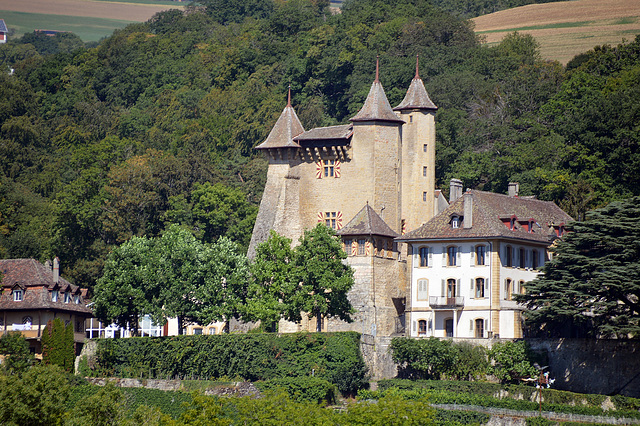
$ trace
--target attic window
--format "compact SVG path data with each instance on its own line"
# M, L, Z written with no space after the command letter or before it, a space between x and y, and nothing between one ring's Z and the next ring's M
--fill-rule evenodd
M462 219L458 216L453 216L451 219L451 225L453 229L456 229L460 227L460 219Z
M71 300L71 295L69 291L67 291L66 293L65 291L64 298L64 303L69 303Z
M80 302L80 297L79 295L75 295L74 298L74 302L75 304L79 304Z
M59 291L57 290L53 290L51 294L51 298L52 302L57 302L59 297Z
M16 301L22 301L23 299L23 294L24 296L23 290L19 289L17 289L13 291L13 300Z

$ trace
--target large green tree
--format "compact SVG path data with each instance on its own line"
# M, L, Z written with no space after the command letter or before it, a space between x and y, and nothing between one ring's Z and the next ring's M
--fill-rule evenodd
M540 327L552 334L566 334L576 327L593 326L596 334L603 337L640 337L640 196L612 203L605 207L588 213L585 221L567 224L568 234L551 248L554 257L542 269L543 273L527 285L527 293L516 297L529 309L525 312L528 322L536 328Z
M299 287L292 297L292 304L300 311L306 312L309 317L315 317L317 322L317 331L320 332L322 328L322 319L328 317L336 317L348 322L352 321L351 315L353 309L347 296L354 283L354 277L352 268L342 261L347 257L334 230L322 224L318 224L314 228L305 231L300 240L300 244L293 249L294 254L295 280L299 283Z

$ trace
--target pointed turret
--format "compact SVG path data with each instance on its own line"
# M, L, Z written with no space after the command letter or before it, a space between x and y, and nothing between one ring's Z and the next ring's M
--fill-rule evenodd
M404 123L393 111L385 94L383 87L379 81L379 61L377 58L376 63L376 77L371 87L363 106L360 110L350 121L354 122L363 121L382 121Z
M392 230L389 226L373 209L368 203L354 216L354 217L349 223L337 232L338 235L346 236L351 235L369 235L384 236L394 238L400 235Z
M303 133L304 129L294 110L291 105L291 88L289 85L288 98L288 103L281 114L268 136L266 140L255 148L256 149L289 148L300 148L299 144L293 141L293 138Z
M412 81L402 102L396 107L392 109L395 111L399 111L411 109L433 110L437 110L437 106L432 102L419 75L419 59L416 55L416 72Z

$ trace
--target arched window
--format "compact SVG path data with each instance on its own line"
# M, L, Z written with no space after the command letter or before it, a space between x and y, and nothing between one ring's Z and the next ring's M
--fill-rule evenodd
M485 265L486 263L486 247L483 245L479 245L475 247L476 261L476 265Z
M505 279L505 285L504 300L512 300L513 285L513 281L509 278Z
M451 278L447 280L446 297L450 299L455 297L457 288L456 287L456 280L452 278Z
M475 320L475 337L478 338L483 338L484 336L484 319L480 318L479 318Z
M419 320L418 323L418 335L426 335L427 331L427 324L426 320Z

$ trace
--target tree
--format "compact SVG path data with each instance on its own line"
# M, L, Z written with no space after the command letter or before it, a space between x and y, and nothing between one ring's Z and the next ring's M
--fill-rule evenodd
M75 346L73 336L73 325L70 323L65 326L60 317L53 320L49 320L43 331L41 340L43 361L46 364L59 366L68 372L73 370L75 358Z
M5 355L2 365L4 372L11 374L18 374L24 372L32 365L34 358L29 349L29 344L20 332L8 332L0 337L0 354Z
M588 213L585 222L572 222L566 226L568 234L550 249L555 255L542 269L543 274L527 284L527 294L517 296L517 300L525 304L528 309L525 314L529 322L539 325L551 333L558 334L566 324L578 326L591 322L599 336L640 337L640 197L614 202L603 208Z
M315 228L306 231L300 239L300 243L293 251L294 257L295 279L299 284L299 288L292 298L292 303L297 312L303 311L308 313L309 317L315 316L317 323L317 331L321 333L322 317L337 317L348 322L352 322L351 315L353 309L347 295L354 284L353 270L342 261L347 257L334 230L320 223ZM299 316L291 319L300 320Z
M518 383L521 378L528 378L535 377L537 373L537 369L532 365L532 355L530 349L525 341L506 341L493 344L492 348L488 351L489 359L493 361L493 365L491 369L493 374L504 383Z
M293 252L291 248L291 240L278 234L271 229L269 239L257 246L254 262L251 266L252 279L247 290L247 300L244 310L244 318L250 321L261 321L264 328L270 331L276 331L277 322L282 318L290 320L300 313L295 311L296 307L292 305L291 298L298 288L298 284L295 279L293 260Z

